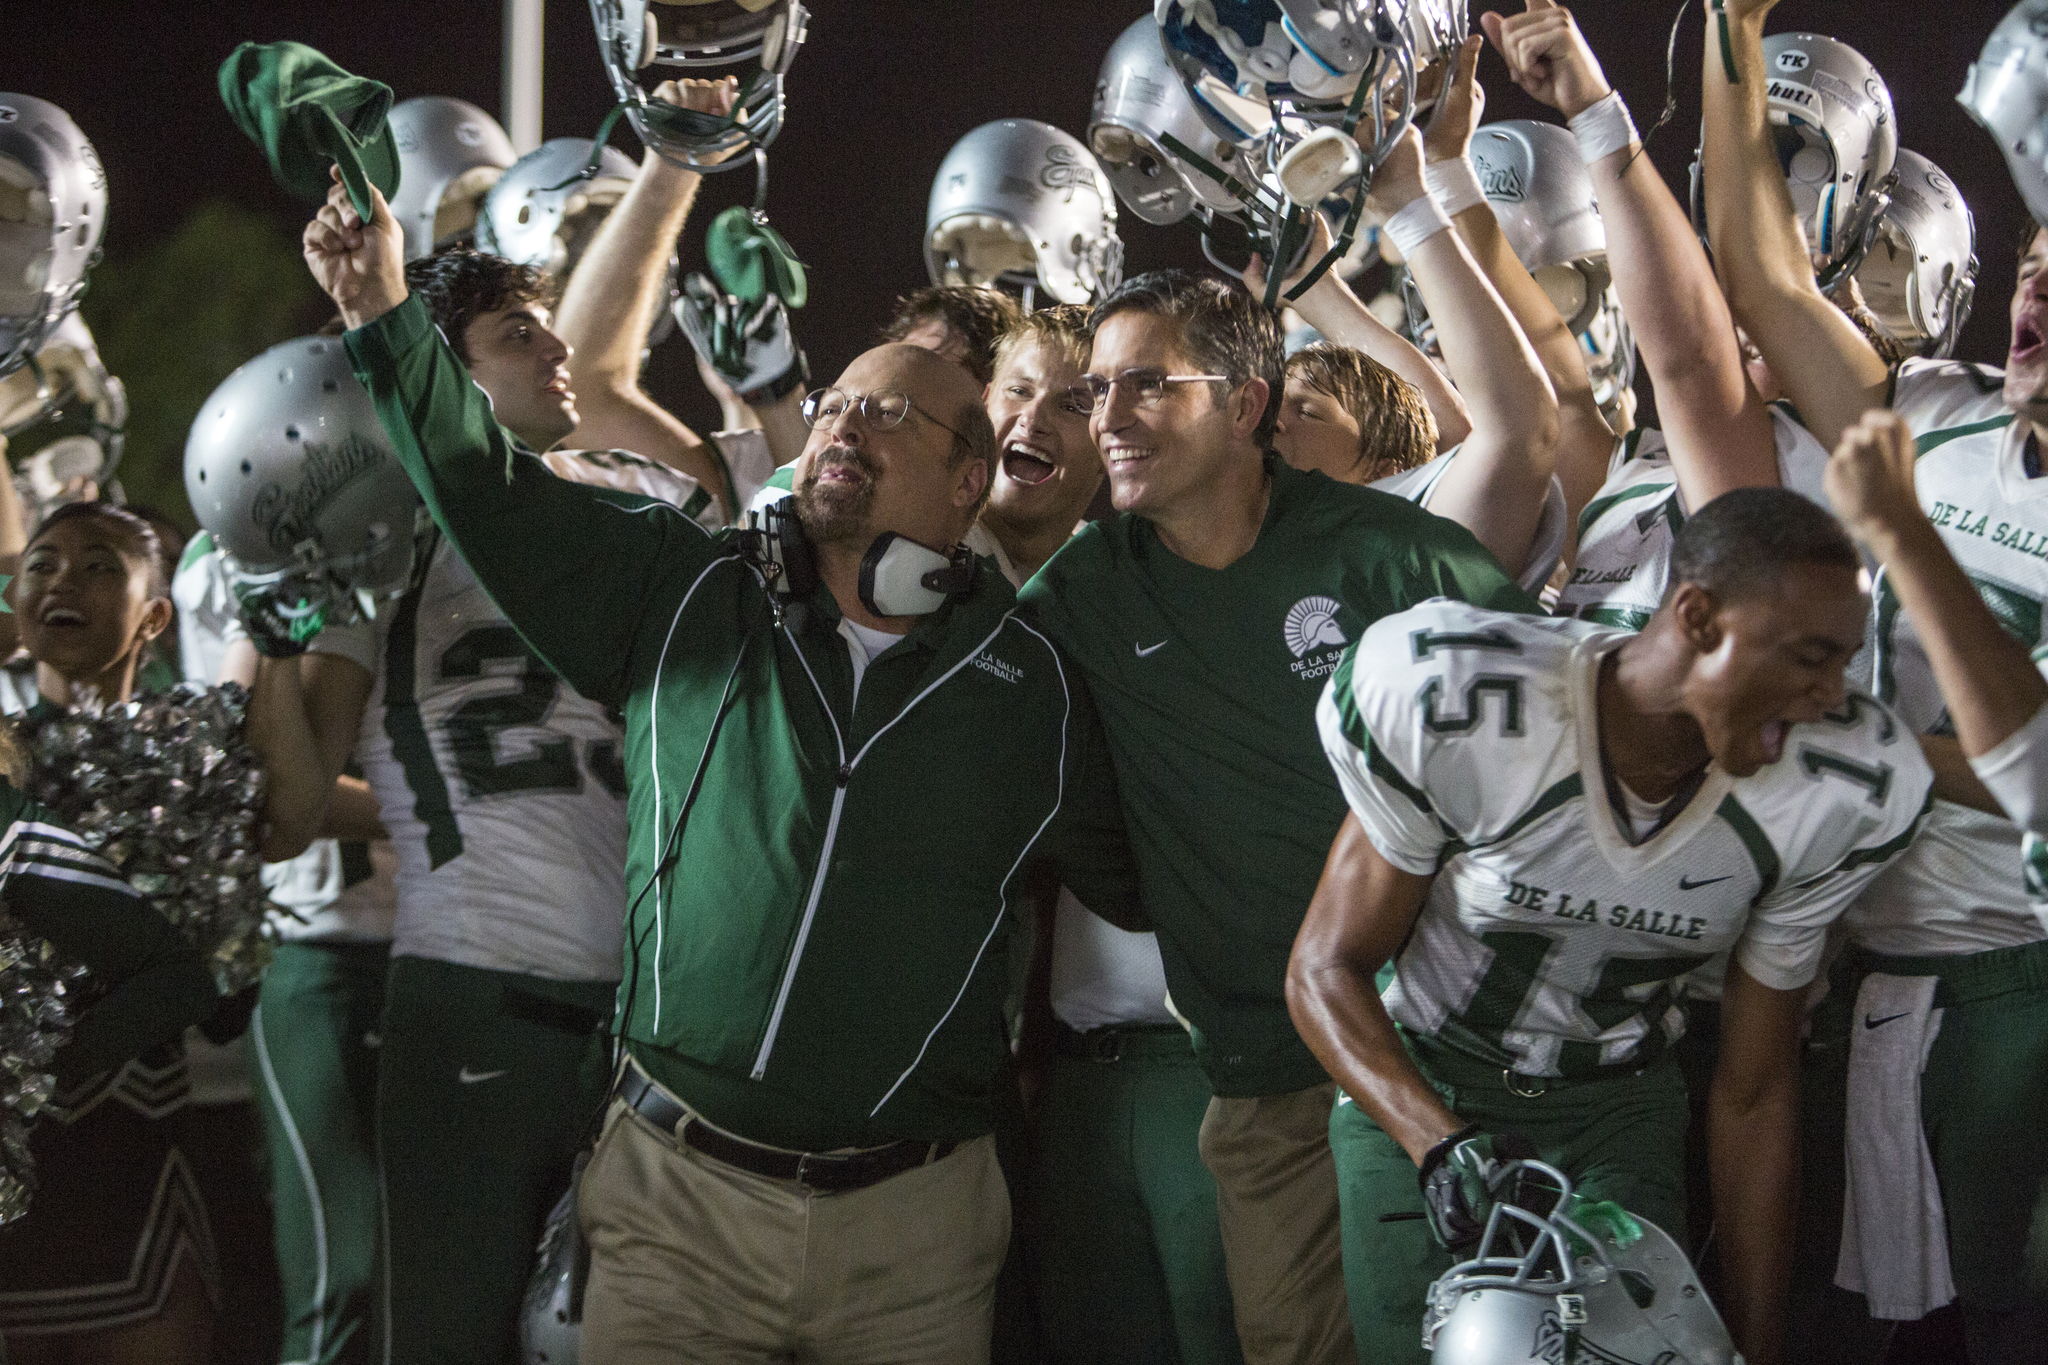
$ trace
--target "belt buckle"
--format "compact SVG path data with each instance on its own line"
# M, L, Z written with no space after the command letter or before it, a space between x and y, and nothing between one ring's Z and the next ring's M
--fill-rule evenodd
M1503 1080L1506 1087L1512 1094L1522 1098L1538 1098L1547 1093L1547 1082L1544 1078L1523 1076L1510 1069L1502 1069Z
M829 1188L815 1183L813 1176L829 1172L843 1172L848 1167L848 1157L806 1152L799 1155L794 1180L810 1189L830 1192Z

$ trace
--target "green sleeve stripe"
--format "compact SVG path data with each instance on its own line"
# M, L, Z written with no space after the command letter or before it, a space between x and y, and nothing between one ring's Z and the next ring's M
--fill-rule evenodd
M1639 426L1632 429L1622 437L1622 456L1619 462L1623 466L1637 458L1641 441L1648 428Z
M1550 787L1526 810L1496 836L1478 847L1489 847L1507 842L1533 822L1561 806L1583 795L1583 780L1579 774L1573 773Z
M201 530L188 544L177 567L180 573L214 550L215 544L210 532Z
M1842 872L1871 863L1882 863L1903 852L1917 834L1935 799L1931 788L1919 810L1908 825L1896 837L1877 846L1853 850L1833 871Z
M1927 432L1916 438L1916 458L1924 456L1940 446L1955 439L2008 426L2013 419L2013 414L2008 412L1975 423Z
M1578 613L1578 619L1637 632L1652 618L1655 612L1636 608L1621 608L1598 606L1587 606Z
M1726 796L1716 812L1736 833L1754 862L1763 883L1755 900L1760 901L1775 889L1781 876L1782 868L1777 854L1759 825L1734 796Z
M1433 809L1425 794L1405 778L1375 743L1357 707L1352 684L1352 667L1358 651L1355 647L1346 650L1333 677L1332 686L1341 729L1346 741L1365 755L1369 772L1411 801L1426 815L1434 815Z
M1635 486L1590 502L1582 512L1578 525L1579 534L1582 539L1590 526L1615 505L1628 500L1659 494L1667 494L1675 489L1675 484L1648 483Z
M385 666L385 729L414 799L414 814L425 825L430 868L438 868L463 853L463 841L450 804L446 781L436 762L422 721L415 690L418 626L417 613L427 566L440 547L437 535L422 562L420 576L395 609L389 636Z

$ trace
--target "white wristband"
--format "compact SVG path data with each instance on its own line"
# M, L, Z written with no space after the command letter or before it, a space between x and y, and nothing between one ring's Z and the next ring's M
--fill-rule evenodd
M1583 163L1590 167L1614 152L1625 149L1639 140L1637 131L1626 105L1617 91L1610 91L1609 95L1583 110L1569 121L1569 127L1577 141Z
M1432 196L1427 192L1395 212L1384 224L1383 231L1404 261L1411 259L1416 250L1431 237L1452 227L1451 220Z
M1484 191L1469 156L1461 156L1455 159L1428 163L1424 169L1425 185L1448 217L1455 218L1467 210L1486 202Z

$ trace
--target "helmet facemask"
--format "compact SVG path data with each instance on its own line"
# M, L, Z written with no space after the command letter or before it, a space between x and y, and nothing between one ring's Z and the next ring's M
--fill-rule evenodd
M75 307L85 288L87 273L97 261L107 208L106 179L95 150L63 110L32 96L0 93L0 377L26 365Z
M807 34L808 12L801 0L590 0L601 56L621 110L649 150L675 165L702 172L722 171L741 163L748 152L764 151L778 137L785 109L784 78ZM694 75L720 74L745 65L733 109L724 116L689 110L653 98L640 84L640 73L652 65Z

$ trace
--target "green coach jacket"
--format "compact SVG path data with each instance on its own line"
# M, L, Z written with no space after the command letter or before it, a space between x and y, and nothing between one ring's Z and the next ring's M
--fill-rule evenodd
M1002 932L1031 860L1044 856L1087 903L1134 915L1138 889L1098 719L1078 675L1048 640L1016 615L1013 590L984 562L971 592L928 617L855 676L835 601L823 587L778 623L765 584L732 530L709 534L665 503L560 480L514 443L416 298L345 339L395 448L437 523L532 648L584 696L624 708L629 810L627 944L619 1026L640 1063L714 1123L755 1140L807 1150L975 1136L991 1128L991 1093L1008 1048L1002 1013L1008 935Z

